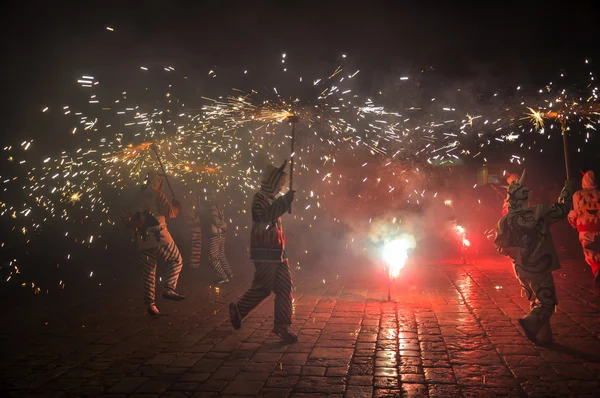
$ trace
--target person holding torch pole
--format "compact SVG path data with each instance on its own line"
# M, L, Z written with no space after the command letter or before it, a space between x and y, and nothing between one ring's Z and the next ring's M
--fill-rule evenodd
M496 228L496 237L494 243L499 253L508 256L511 260L515 274L531 306L531 310L524 318L517 320L529 340L537 344L548 344L552 342L552 333L550 325L550 318L554 312L557 303L556 292L552 272L561 268L560 261L550 231L550 225L567 217L572 205L573 183L568 179L556 203L549 205L544 204L532 206L528 206L529 190L525 185L525 170L518 181L513 181L508 188L507 194L508 212L499 221Z
M155 147L154 149L162 170L162 175L154 170L149 170L144 174L145 182L142 188L135 196L126 210L125 222L128 227L135 230L137 246L139 254L139 261L143 272L144 292L144 299L148 307L148 313L153 316L160 315L155 299L156 276L157 260L164 262L167 267L163 294L163 298L176 301L182 300L186 297L175 290L183 264L179 250L167 228L166 219L176 217L181 210L182 206L174 197L171 204L162 190L164 181L168 184L172 195L173 192Z
M251 258L255 267L255 273L251 287L237 302L229 304L230 320L234 329L239 329L244 318L273 292L275 293L274 308L274 327L273 332L284 340L287 344L297 341L297 335L289 329L292 323L292 283L291 272L285 248L286 240L283 230L281 216L289 211L296 195L292 189L284 195L276 197L284 187L287 181L287 175L284 170L287 164L287 159L280 168L270 164L264 170L260 191L255 194L252 203Z

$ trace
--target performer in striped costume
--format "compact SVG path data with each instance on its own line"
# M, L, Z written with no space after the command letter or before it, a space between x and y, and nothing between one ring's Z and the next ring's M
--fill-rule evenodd
M297 336L289 330L292 320L292 284L291 273L285 249L285 237L282 226L281 216L289 210L296 194L292 189L284 195L276 198L277 193L284 188L287 175L284 171L287 161L279 168L272 165L267 166L264 173L260 191L255 194L252 205L251 256L256 270L251 287L237 302L229 304L230 318L232 324L235 329L240 329L242 321L246 316L273 292L275 293L274 324L273 332L282 338L285 342L290 343L297 341Z
M164 298L177 301L186 298L175 290L182 267L182 261L180 253L167 228L166 218L175 218L181 209L181 205L174 199L171 205L162 191L163 177L154 171L149 171L146 176L145 184L140 192L136 196L132 204L127 210L128 215L127 222L129 227L135 229L140 263L143 273L145 303L149 305L148 311L152 316L160 314L155 302L156 268L158 259L162 260L167 266L163 296Z
M191 268L199 268L201 263L202 243L202 220L201 213L202 209L199 195L196 195L192 207L190 217L190 223L191 239L189 264Z
M550 231L550 225L567 217L572 204L573 189L571 181L566 181L565 185L557 202L552 205L542 205L528 206L529 189L524 185L525 171L518 181L511 182L507 192L508 211L500 220L496 228L496 238L494 242L499 252L510 258L516 275L526 296L530 302L531 310L524 318L518 320L520 325L528 339L538 344L547 344L552 342L552 332L550 326L550 319L557 303L556 292L552 272L561 268L559 260Z
M212 268L219 277L218 283L227 283L233 276L228 261L225 255L225 234L227 230L227 224L224 218L224 211L222 207L218 205L216 196L213 192L208 198L207 209L207 214L210 210L209 245L208 261Z

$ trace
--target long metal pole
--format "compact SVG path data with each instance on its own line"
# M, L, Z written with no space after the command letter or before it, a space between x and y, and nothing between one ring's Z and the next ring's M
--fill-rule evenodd
M568 152L567 133L566 125L564 121L561 121L561 127L563 142L564 155L566 171L566 179L570 181L570 169Z
M163 174L168 186L173 198L175 199L174 191L173 190L170 183L164 167L162 161L156 148L156 145L154 144L153 143L152 147L154 151L160 166L163 172Z
M292 131L291 144L291 156L289 182L289 189L293 191L293 182L294 162L295 140L295 126L299 119L297 115L288 115L288 120L291 124ZM290 203L289 214L293 213L292 212L292 207Z

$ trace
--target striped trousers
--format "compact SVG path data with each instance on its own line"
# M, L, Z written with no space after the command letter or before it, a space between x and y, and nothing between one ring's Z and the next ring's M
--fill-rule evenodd
M213 234L209 236L209 247L208 260L211 267L220 278L225 279L232 275L232 273L227 259L225 255L225 235Z
M254 262L256 270L252 284L249 290L241 297L237 303L237 307L241 317L243 319L265 299L269 297L272 292L275 293L274 312L274 322L275 326L289 326L292 322L292 279L289 264L286 260L285 262Z
M191 238L190 260L189 264L191 268L199 268L201 261L202 237L202 227L193 227L191 230L192 233Z
M167 267L165 277L165 290L175 290L181 270L183 265L181 255L174 241L156 248L149 249L139 252L139 259L143 272L144 294L144 299L146 304L155 304L156 271L157 265L157 260L163 261Z

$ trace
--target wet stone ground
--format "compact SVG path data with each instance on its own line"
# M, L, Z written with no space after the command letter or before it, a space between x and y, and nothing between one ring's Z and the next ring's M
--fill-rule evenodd
M85 397L186 397L237 396L296 397L312 396L369 397L423 396L440 397L600 396L600 296L591 285L591 273L582 262L566 259L564 269L554 274L560 302L551 321L556 344L543 349L528 342L515 323L529 308L505 259L498 257L473 259L469 265L425 262L409 265L392 289L393 302L387 302L387 284L372 272L347 275L324 271L295 273L295 327L299 334L299 342L285 347L271 333L273 299L268 300L246 319L241 330L233 331L228 320L227 303L240 295L249 284L251 275L240 276L236 282L221 287L219 294L198 281L192 271L182 275L181 290L188 292L188 299L181 303L158 303L165 316L151 319L141 301L141 285L136 278L128 289L113 289L56 302L35 301L7 311L2 318L0 376L2 396Z

